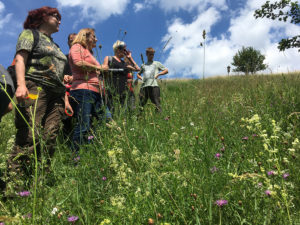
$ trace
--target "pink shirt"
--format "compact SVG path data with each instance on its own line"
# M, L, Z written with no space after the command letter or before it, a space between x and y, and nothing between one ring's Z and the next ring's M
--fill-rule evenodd
M100 65L98 62L88 49L86 49L81 45L79 43L75 43L71 48L69 52L69 61L72 72L73 80L71 88L71 90L86 89L99 93L99 80L97 75L95 71L90 72L86 71L80 67L76 66L75 63L82 61L88 62L88 63L99 66Z

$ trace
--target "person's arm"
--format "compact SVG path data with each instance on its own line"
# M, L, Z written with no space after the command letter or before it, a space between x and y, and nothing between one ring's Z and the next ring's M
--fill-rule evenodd
M69 55L72 60L74 65L83 69L84 70L91 72L92 71L100 71L107 70L108 68L107 66L101 65L95 65L88 62L83 59L83 57L85 54L85 49L81 45L77 44L76 44L72 46L70 50L70 54Z
M66 91L64 99L65 101L65 111L67 111L72 117L73 113L74 113L69 101L69 97L67 93Z
M130 51L127 51L128 54L124 56L128 59L128 61L131 63L126 67L132 70L133 71L140 71L140 67L138 66L134 60Z
M74 62L74 66L75 64L76 66L88 71L96 71L101 70L99 71L104 71L108 70L108 67L107 67L103 65L94 65L83 60L79 60L81 61Z
M29 93L29 92L26 86L25 77L25 70L28 57L29 53L23 49L16 54L15 61L15 65L17 82L17 86L15 95L19 103L25 100Z
M168 69L166 69L160 72L156 75L155 74L155 79L156 79L160 76L164 75L168 73Z
M142 77L138 72L137 77L138 79L142 80Z

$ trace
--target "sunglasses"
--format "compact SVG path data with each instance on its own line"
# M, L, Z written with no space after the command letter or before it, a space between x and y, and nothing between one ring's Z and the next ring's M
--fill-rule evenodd
M55 18L56 18L57 21L61 21L61 19L58 14L52 14L48 15L51 16Z

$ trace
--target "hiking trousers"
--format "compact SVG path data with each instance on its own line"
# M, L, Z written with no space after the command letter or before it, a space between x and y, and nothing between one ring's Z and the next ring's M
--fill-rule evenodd
M140 96L140 103L141 107L145 107L144 106L147 102L150 97L151 102L156 105L156 111L160 112L162 111L160 103L160 88L157 86L151 87L153 86L149 86L141 88L139 96Z
M64 115L64 93L62 94L55 93L42 89L39 93L39 97L37 100L31 99L27 99L22 103L18 104L18 107L23 116L32 128L34 122L34 130L37 153L39 158L42 150L48 159L53 156L56 143L56 138L62 125L62 119ZM18 111L16 109L15 116L15 125L17 130L15 144L11 153L8 159L8 170L15 172L20 176L22 176L24 172L31 174L31 170L28 171L30 163L34 155L34 150L33 133ZM38 94L38 87L36 83L32 81L26 81L26 86L30 94ZM35 117L33 121L34 109L35 111Z

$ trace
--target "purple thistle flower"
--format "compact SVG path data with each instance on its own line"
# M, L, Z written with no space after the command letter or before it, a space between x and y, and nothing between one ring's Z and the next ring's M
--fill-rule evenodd
M214 173L218 171L218 168L214 166L215 167L213 167L210 169L211 173Z
M103 176L102 179L104 181L108 180L107 179L107 177Z
M22 218L26 219L27 217L28 219L32 217L32 214L30 213L27 214L22 216Z
M0 225L5 225L5 223L4 222L0 222Z
M283 179L285 179L290 176L289 173L284 173L283 175Z
M72 216L68 218L68 222L76 222L78 220L78 216Z
M271 170L272 171L269 171L267 172L268 176L276 175L275 174L275 172Z
M258 135L256 134L252 134L252 137L258 137Z
M168 116L163 119L167 121L170 119L170 116Z
M219 159L221 156L221 154L220 153L216 153L215 156L215 158Z
M242 140L246 140L245 141L249 139L247 136L246 136L242 138Z
M91 140L95 137L91 135L92 136L88 136L88 140Z
M19 192L18 195L22 197L26 197L30 195L31 194L30 191L21 191L23 192Z
M214 203L217 205L221 207L222 206L227 204L229 202L227 200L223 200L221 199L222 200L218 200Z
M73 159L76 163L77 162L80 160L80 156L78 156Z
M271 196L271 191L270 190L266 190L265 193L267 196Z

